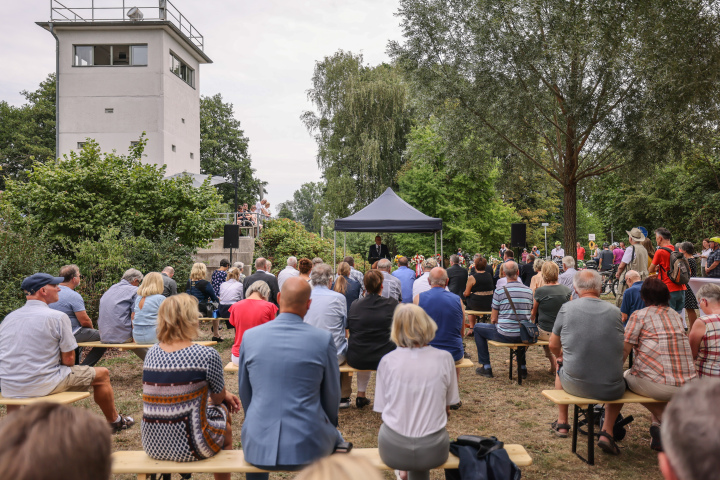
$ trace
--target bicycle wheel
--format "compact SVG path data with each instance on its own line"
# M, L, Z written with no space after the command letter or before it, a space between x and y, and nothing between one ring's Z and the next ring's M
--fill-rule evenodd
M613 296L617 297L617 293L618 289L619 281L616 277L612 281L610 286Z

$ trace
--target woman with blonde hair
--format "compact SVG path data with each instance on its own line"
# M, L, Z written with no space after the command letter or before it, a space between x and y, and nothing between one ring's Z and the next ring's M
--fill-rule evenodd
M533 270L538 273L532 277L531 280L530 288L534 293L537 288L542 286L544 283L543 277L541 271L544 264L545 260L538 258L533 262Z
M158 317L157 336L160 342L150 349L145 359L143 371L143 400L142 443L144 451L153 459L180 462L190 462L212 457L222 449L232 450L232 432L230 414L239 411L240 399L225 389L222 362L219 353L212 348L192 343L198 331L197 299L187 294L180 294L166 298L159 310ZM230 473L215 474L215 479L230 479Z
M351 268L349 264L345 262L338 263L337 278L330 289L344 295L346 299L347 313L349 313L351 305L359 298L362 287L360 283L350 277Z
M449 438L446 426L450 405L460 403L454 359L449 352L437 349L429 345L438 327L422 308L413 304L401 304L395 309L391 331L391 338L398 348L387 354L381 359L377 371L374 410L381 413L383 422L378 435L378 444L380 456L384 463L392 468L408 472L408 480L429 480L429 470L444 464L449 454Z
M139 344L152 344L157 343L156 331L158 311L161 305L166 298L162 293L164 289L163 279L161 274L156 272L152 272L146 275L137 290L137 296L134 304L132 326L132 335L135 342Z
M188 282L186 286L186 293L195 297L198 301L198 310L201 316L205 317L212 315L213 308L210 301L215 302L219 304L219 300L215 293L211 283L206 280L207 274L207 268L205 264L197 262L193 264ZM219 320L212 320L212 341L221 342L224 340L219 335Z

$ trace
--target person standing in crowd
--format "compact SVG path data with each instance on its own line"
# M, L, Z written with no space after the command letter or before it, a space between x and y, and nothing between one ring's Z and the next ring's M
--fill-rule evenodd
M685 295L685 308L688 332L691 330L694 323L697 318L697 313L695 310L699 308L697 300L691 288L687 288ZM690 277L697 277L698 273L697 264L694 255L695 251L692 242L682 242L679 247L679 251L683 253L684 257L688 262L690 269Z
M230 266L230 262L223 258L220 262L220 267L214 271L211 277L211 283L216 296L219 294L220 285L226 281L227 275L227 271Z
M652 243L651 239L646 237L642 244L645 248L648 253L648 274L650 274L649 269L652 263L654 256L656 250Z
M527 263L528 254L527 249L527 248L523 248L523 250L521 256L521 261L523 264Z
M381 413L383 422L378 435L378 448L381 460L391 468L407 471L407 480L429 480L429 470L442 465L449 457L449 436L446 427L450 406L460 403L457 378L452 357L448 352L431 346L437 326L424 310L413 304L403 304L396 309L393 317L391 339L399 347L381 358L378 368L375 392L374 411Z
M383 356L397 347L390 339L391 326L394 312L399 303L394 298L386 298L380 295L383 285L383 276L376 270L371 270L365 274L365 280L367 295L353 303L348 314L348 329L350 334L348 342L347 362L351 367L361 370L357 372L357 388L356 407L361 409L372 402L365 396L372 370L377 370L379 362Z
M576 245L576 249L577 261L584 261L585 253L585 248L579 243L581 242L577 242Z
M59 286L64 278L42 273L37 273L23 279L21 288L27 300L24 306L9 313L0 324L0 382L3 396L7 398L25 398L40 397L68 391L83 392L93 387L94 401L100 407L114 434L129 428L135 423L132 417L119 414L116 407L108 368L75 365L75 350L78 346L71 332L71 322L65 313L48 308L48 304L58 302ZM7 405L8 414L22 407ZM3 470L4 477L8 472Z
M457 255L451 255L449 261L450 259L451 266L447 269L447 273L449 280L448 286L449 291L457 295L462 299L464 298L463 291L464 293L468 278L468 271L459 265L460 257Z
M379 235L375 237L375 244L369 248L368 259L368 263L372 264L381 259L391 259L390 254L387 245L382 244L382 240Z
M705 272L707 264L707 259L712 250L710 247L710 242L709 238L704 238L702 242L702 249L700 257L701 259L701 276L706 278L706 272Z
M228 270L226 281L220 286L218 298L219 297L218 318L230 319L230 307L244 298L243 285L239 280L240 269L233 267Z
M625 272L629 269L633 270L638 274L640 281L644 280L647 276L648 253L642 243L645 239L645 235L638 228L634 228L627 232L630 245L624 252L615 277L619 279L616 295L616 306L621 307L623 302L623 295L626 288L630 285L627 280L627 276Z
M621 263L622 257L624 253L623 248L622 250L617 242L613 244L613 248L614 247L612 251L613 255L613 265L618 265Z
M540 258L541 256L540 252L539 251L537 246L533 246L531 252L536 258Z
M331 266L324 264L320 264L314 267L310 275L311 279L310 284L312 288L310 299L312 303L304 316L304 322L308 324L331 333L336 348L337 364L342 365L346 359L348 341L346 336L347 322L347 308L345 296L330 289L332 285L333 276ZM348 373L340 373L341 391L340 408L349 408L352 389L352 379Z
M139 344L153 344L157 343L156 331L158 320L158 311L161 305L166 298L162 293L164 287L161 274L154 272L150 272L144 278L137 290L137 294L134 305L134 310L132 334L134 341Z
M545 262L542 269L543 285L535 290L533 308L531 315L531 320L538 324L539 334L538 340L545 341L549 341L559 309L570 300L572 295L575 290L570 288L563 284L558 284L559 272L559 267L553 262ZM550 373L553 374L557 371L557 366L555 357L551 352L549 346L542 346L550 363Z
M170 266L166 266L161 273L164 287L162 294L166 297L172 296L177 294L177 285L176 281L172 278L175 272L174 268Z
M507 250L506 246L505 244L501 244L499 251L499 258L504 258L504 255Z
M646 307L640 293L643 281L639 273L634 270L629 270L624 276L627 287L624 292L620 309L621 311L623 325L626 325L629 318L633 313Z
M720 278L720 237L711 237L709 244L711 251L708 255L706 270L707 277L712 278Z
M702 377L720 377L720 286L711 282L702 286L698 291L697 298L703 314L689 330L689 340L698 375Z
M474 273L468 277L464 294L467 299L467 309L471 311L490 312L492 303L492 297L494 290L494 286L492 274L486 271L487 261L484 257L480 256L475 259L474 268ZM468 314L468 319L471 331L471 333L479 317Z
M360 285L354 279L350 278L350 266L345 262L341 262L338 266L337 277L330 289L345 296L346 300L347 311L349 312L352 303L359 299L361 289Z
M603 272L612 270L612 268L614 257L613 253L610 249L610 246L607 242L603 244L603 248L595 259L598 263L598 271Z
M658 272L658 276L667 287L670 293L669 306L678 313L681 313L685 306L685 292L687 288L685 285L678 285L669 277L668 273L671 269L670 261L671 253L675 251L675 247L671 243L671 235L670 231L664 228L658 228L655 232L658 248L653 258L652 264L649 268L649 273L653 273Z
M281 289L283 282L289 278L294 277L299 275L299 271L296 269L298 261L296 257L290 256L287 260L285 268L279 273L277 277L278 283L278 288Z
M235 337L231 353L231 360L235 365L239 365L239 352L244 334L247 330L263 324L275 319L278 309L274 304L268 301L270 294L270 288L266 282L259 280L251 285L245 299L239 301L230 307L230 318L229 322L235 329Z
M411 303L414 297L412 291L414 282L416 278L414 271L408 267L409 261L407 257L403 256L398 261L399 268L391 274L400 281L402 294L402 303Z
M562 244L559 240L555 242L555 247L551 252L551 256L552 260L562 260L563 257L565 257L565 253L563 247L562 249Z
M378 261L377 269L382 273L384 278L382 295L386 297L393 298L402 303L402 287L399 279L391 275L392 264L390 260L386 259L382 259Z
M196 461L212 457L221 451L232 449L232 426L230 414L240 411L240 399L225 389L222 360L219 353L213 348L191 343L199 331L196 299L186 293L167 298L160 307L158 314L157 337L161 341L150 349L143 366L143 402L142 441L143 449L152 459L180 462ZM231 480L231 473L219 473L214 475L215 479Z
M318 459L330 455L343 439L337 428L339 412L340 386L336 345L330 332L302 322L310 306L311 289L307 282L295 276L285 282L279 296L280 314L276 319L246 332L240 349L238 386L245 415L242 427L242 445L245 461L264 470L298 470ZM247 473L246 480L268 480L268 473ZM321 272L324 277L326 272L330 282L332 275L329 267Z
M239 274L238 281L241 283L243 283L246 277L243 272L244 268L244 263L242 262L233 262L233 267L238 269L239 270Z
M135 269L128 269L123 275L121 281L111 286L102 296L99 303L98 324L101 338L101 342L113 344L132 342L132 319L134 306L137 294L137 289L143 278L143 274ZM143 361L148 350L144 348L130 350Z
M575 291L573 285L574 278L578 271L575 268L575 260L570 256L565 256L562 260L563 268L564 272L560 274L558 280L559 284L563 285L569 288L572 294L572 299L577 299L579 295ZM542 278L545 278L544 274Z
M252 283L259 280L266 282L270 288L271 292L269 301L277 305L277 294L279 290L277 278L272 275L267 273L269 269L267 260L263 257L258 257L255 262L256 272L245 279L243 283L243 291L247 292Z
M212 315L213 308L210 302L215 302L219 304L219 299L216 294L212 285L205 280L207 273L207 266L203 263L198 262L193 264L189 278L187 283L185 292L195 297L198 301L198 309L201 316L208 317ZM212 320L212 340L221 343L224 339L220 337L219 330L219 320Z
M64 265L60 270L59 274L64 279L60 286L57 302L49 304L49 308L65 313L70 319L73 336L77 342L96 342L101 340L100 332L93 328L93 323L86 311L83 297L75 290L81 282L82 278L78 265ZM93 347L80 364L84 365L93 366L102 358L107 349ZM80 361L81 349L77 348L75 360Z

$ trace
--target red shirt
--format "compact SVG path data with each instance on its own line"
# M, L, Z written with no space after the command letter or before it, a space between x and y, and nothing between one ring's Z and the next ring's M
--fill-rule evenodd
M584 260L585 252L585 251L584 247L578 247L577 250L577 260Z
M229 322L236 328L235 339L232 349L232 355L239 357L239 350L245 331L257 326L261 325L275 318L278 310L277 306L264 300L254 299L245 299L234 304L229 308L230 316Z
M667 274L667 272L670 268L670 253L658 247L652 259L652 264L658 266L658 273L659 279L663 281L671 292L686 290L687 289L685 285L677 285L671 280ZM674 252L674 246L670 245L664 246Z

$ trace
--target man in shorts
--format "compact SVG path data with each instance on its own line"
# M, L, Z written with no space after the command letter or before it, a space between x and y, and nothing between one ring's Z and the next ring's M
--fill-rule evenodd
M91 385L94 390L94 399L103 412L114 433L131 427L135 422L131 417L119 414L115 407L113 390L110 382L109 371L105 368L75 365L75 351L77 344L72 332L70 319L65 313L48 308L48 304L58 302L59 284L65 279L44 273L37 273L24 279L21 286L28 300L24 306L8 314L0 325L0 386L3 396L10 398L21 398L40 397L67 391L87 391Z

